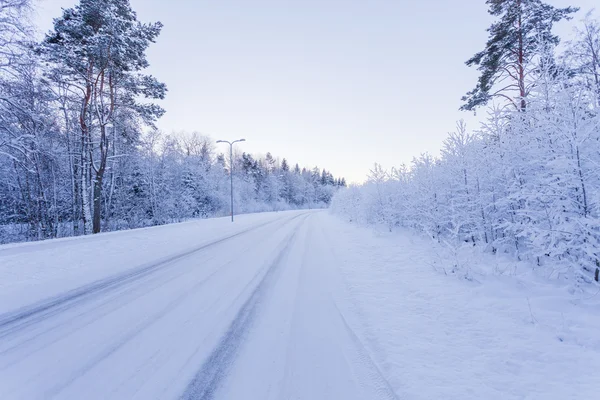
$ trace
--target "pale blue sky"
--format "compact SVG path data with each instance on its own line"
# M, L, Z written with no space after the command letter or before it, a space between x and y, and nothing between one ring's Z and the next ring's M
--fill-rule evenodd
M162 105L167 111L158 126L166 132L185 130L206 133L217 139L247 138L240 148L253 153L271 153L302 165L323 167L354 182L362 181L375 161L389 167L411 162L412 157L426 151L437 154L448 131L453 130L457 120L463 118L474 128L478 120L471 113L459 112L460 97L475 85L477 72L464 66L464 61L482 48L487 38L485 30L491 21L484 0L251 0L130 0L143 22L160 21L165 25L158 42L149 49L150 72L168 85L169 93ZM61 14L60 8L73 6L76 0L39 0L35 18L42 31L50 29L53 18ZM596 4L597 0L548 0L555 6L573 5L582 7L577 19ZM558 26L560 33L570 33L571 26Z

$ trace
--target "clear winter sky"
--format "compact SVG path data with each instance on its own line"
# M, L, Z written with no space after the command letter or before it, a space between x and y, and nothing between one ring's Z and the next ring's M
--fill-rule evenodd
M483 0L137 0L130 1L142 22L162 21L164 29L156 44L149 49L150 72L168 85L168 97L161 105L168 111L158 125L163 131L198 131L219 139L247 138L239 149L259 154L271 153L302 165L323 167L353 182L363 181L375 161L387 168L410 162L412 157L426 151L437 154L448 131L453 130L458 119L465 119L471 127L476 127L478 118L469 113L458 111L461 96L476 85L477 72L465 66L464 61L483 48L488 35L485 31L491 20ZM77 0L38 0L35 19L42 33L51 28L53 18L60 16L61 8L73 6ZM576 20L599 3L595 0L546 0L556 6L574 5L582 8ZM570 34L572 27L564 24L558 26L558 33Z

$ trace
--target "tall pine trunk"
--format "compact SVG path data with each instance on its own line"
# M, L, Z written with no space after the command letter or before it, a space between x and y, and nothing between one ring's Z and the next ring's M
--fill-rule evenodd
M524 66L525 58L524 37L523 26L523 22L522 18L523 12L521 0L517 0L517 5L519 14L518 21L519 48L518 49L518 83L520 98L520 107L521 111L526 111L526 103L525 96L526 98L525 79L525 64Z
M101 135L99 148L100 154L99 166L96 170L96 166L92 164L95 174L93 193L93 228L92 233L99 233L101 229L102 199L102 185L108 159L109 143L109 139L106 134L106 125L100 125L100 132Z
M83 223L83 231L85 235L92 234L92 217L90 207L90 203L88 179L90 175L90 163L87 159L86 155L88 151L88 146L86 142L86 137L84 134L82 137L83 144L82 142L81 169L81 198L82 212L81 212Z
M102 191L102 181L103 177L97 175L93 185L93 226L92 233L99 233L101 230L101 223Z

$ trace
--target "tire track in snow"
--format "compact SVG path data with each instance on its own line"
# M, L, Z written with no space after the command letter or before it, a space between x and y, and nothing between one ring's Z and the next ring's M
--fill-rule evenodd
M57 385L47 393L48 397L54 397L60 394L61 391L77 379L86 374L98 364L104 360L137 337L140 333L149 327L158 323L160 319L166 315L184 301L188 297L202 287L214 276L233 264L227 262L214 270L206 276L169 302L166 306L162 308L159 312L148 317L132 329L127 332L117 341L91 359L72 376L64 382ZM278 232L294 220L300 216L295 216L287 220L276 229L272 234ZM168 281L179 278L182 274L177 275ZM126 304L121 304L119 308L126 306ZM146 291L145 295L149 294Z
M29 337L6 348L0 348L0 356L5 356L25 345L31 342L36 342L40 339L57 330L61 329L67 324L74 320L78 322L77 326L70 330L66 336L60 336L40 344L22 355L26 357L42 348L53 344L70 336L87 327L91 324L111 313L127 307L132 302L142 297L149 296L153 291L178 279L190 271L185 271L161 281L153 283L150 287L146 286L132 291L131 288L124 288L120 291L116 290L109 294L113 296L126 296L126 301L119 303L111 308L109 306L115 301L115 297L108 296L90 308L85 308L70 315L69 319L64 321L57 321L52 325L41 330L34 335ZM220 270L215 270L208 275L203 281L215 275ZM6 365L0 364L0 373L6 368Z
M391 400L399 400L399 398L391 385L375 361L374 361L365 345L348 323L346 319L333 298L331 300L346 331L346 332L354 344L356 351L363 365L368 366L372 381L378 382L378 387L377 389L380 395Z
M59 329L72 320L85 321L70 331L67 336L71 335L93 323L97 320L115 311L128 306L129 303L136 300L141 297L148 296L152 291L160 288L186 274L193 272L193 270L183 270L177 274L153 283L149 288L147 285L142 288L132 291L130 287L121 287L106 293L103 299L92 307L84 308L80 311L73 313L69 319L65 321L59 321L32 336L5 348L0 347L0 356L7 355L12 351L29 342L35 341L39 338ZM126 294L126 302L120 302L116 307L104 309L115 301L115 296L120 296ZM229 264L229 262L218 267L210 273L210 277L226 269ZM274 231L278 231L298 217L296 216L287 220ZM50 345L65 337L58 337L53 340L45 342L41 346ZM7 366L0 364L0 373ZM29 351L32 353L36 352L40 348L35 348ZM94 318L87 318L91 315Z
M279 219L261 224L198 246L177 254L163 258L157 262L142 265L123 273L106 278L97 281L80 287L20 309L0 315L0 339L4 338L20 331L30 326L71 308L95 296L105 294L121 287L135 282L160 270L164 267L175 262L226 241L249 233L268 225L281 222ZM290 222L305 214L299 214L284 222Z
M255 318L260 303L268 288L276 277L276 272L280 270L282 263L288 254L294 242L298 229L296 228L283 243L283 247L270 265L258 284L236 315L218 344L211 353L195 376L187 386L181 398L183 400L208 400L213 399L220 385L234 361L240 347L243 343Z
M177 296L156 313L144 319L143 321L127 331L118 341L102 351L90 360L77 371L78 372L67 379L67 380L57 385L47 392L47 396L53 398L60 394L64 389L77 379L86 374L98 364L116 352L134 339L142 332L146 329L156 324L171 311L186 300L194 291L196 291L206 284L211 278L219 272L219 270L215 270L184 292Z
M400 400L393 387L385 376L382 370L372 356L369 350L348 322L333 295L329 293L329 299L333 305L337 315L347 334L354 346L359 359L362 365L367 366L371 380L378 384L377 390L382 397L392 400ZM329 263L330 273L335 273L332 269L336 269L338 274L342 274L338 266L340 265L334 252L331 239L322 226L319 226L319 233L322 238L321 243L330 243L326 246L323 246L329 254L329 259L334 261ZM346 286L345 280L342 285Z

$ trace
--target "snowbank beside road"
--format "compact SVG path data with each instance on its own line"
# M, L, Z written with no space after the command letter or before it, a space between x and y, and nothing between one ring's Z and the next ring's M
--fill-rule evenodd
M598 381L595 376L600 369L600 295L595 292L572 294L556 280L546 280L529 273L511 276L477 276L474 280L458 279L440 273L440 265L451 265L453 260L440 259L431 242L409 233L381 234L347 224L332 217L326 220L334 248L354 306L357 324L362 324L363 338L399 396L408 399L598 399Z

